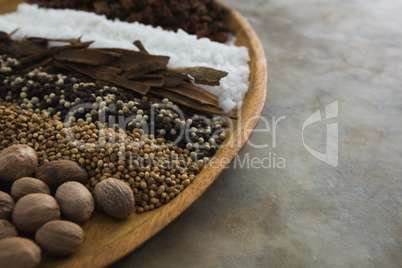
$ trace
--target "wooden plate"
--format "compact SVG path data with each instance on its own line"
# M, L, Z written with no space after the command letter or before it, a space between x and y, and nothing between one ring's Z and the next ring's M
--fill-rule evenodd
M251 59L250 66L251 70L250 85L244 101L244 105L240 112L240 116L238 120L233 121L234 130L227 139L227 146L218 150L214 157L227 160L221 162L225 165L217 167L211 167L210 162L197 176L193 183L174 199L167 204L155 210L140 214L133 213L126 221L115 220L102 213L96 213L92 216L91 220L83 225L86 237L85 242L76 253L67 258L54 258L44 257L40 267L100 267L105 266L117 260L135 249L161 230L176 218L204 193L209 186L215 181L223 170L242 148L250 136L258 121L265 103L267 86L267 74L266 61L263 49L259 40L252 28L238 12L232 10L228 23L229 28L234 31L237 38L237 45L248 47ZM0 14L12 12L21 1L9 0L0 0Z

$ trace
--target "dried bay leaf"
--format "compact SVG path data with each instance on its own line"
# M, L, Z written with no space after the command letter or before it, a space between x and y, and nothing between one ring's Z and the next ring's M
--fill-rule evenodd
M138 62L157 62L162 66L164 66L164 68L167 68L167 65L170 59L170 57L166 56L152 55L137 51L123 49L109 48L102 48L101 50L109 52L113 52L117 53L121 55L121 61L120 63L123 70L127 71L134 67L137 63Z
M87 48L91 43L92 45L93 41L89 41L87 42L79 43L66 46L62 46L47 48L38 49L35 51L33 51L28 48L31 53L27 54L25 53L21 53L24 57L20 59L20 63L25 67L29 67L27 65L33 64L33 63L41 60L50 56L53 56L57 51L65 49L80 49ZM31 44L30 43L29 41L23 41L19 42L15 41L13 44L14 46L19 43L26 44L21 47L17 49L24 52L25 48L23 47L27 47Z
M194 100L202 104L206 104L214 106L219 106L219 97L205 90L190 83L182 83L182 84L176 87L171 88L165 87L162 89L173 92L186 97L190 99Z
M189 75L195 79L195 83L213 86L219 85L219 82L222 78L227 76L229 74L226 72L207 67L179 67L177 68L169 68L169 70L171 70L185 74Z
M54 55L55 60L92 65L96 66L103 65L119 67L120 58L121 54L110 52L106 52L101 50L95 49L59 49Z
M148 74L140 77L137 81L153 87L163 87L165 84L165 78L163 75L155 74Z
M35 37L28 37L27 40L34 42L42 43L45 42L61 42L65 43L76 44L81 43L81 37L79 38L71 38L67 39L63 38L53 38Z
M175 71L173 70L168 69L157 72L157 73L162 75L165 76L165 87L176 87L186 81L189 82L190 80L187 75Z
M109 73L107 73L102 75L102 77L97 78L100 80L104 80L112 83L118 86L120 86L124 88L132 90L143 95L146 95L150 89L150 86L139 82L130 80L120 76Z
M151 72L153 72L166 68L166 64L159 62L155 62L148 61L144 62L134 62L132 63L132 67L125 73L122 75L128 79L136 79L142 76Z
M144 95L148 93L150 86L148 86L139 82L133 81L125 78L116 74L120 72L120 69L108 66L91 66L89 65L85 66L81 64L64 63L65 66L73 70L77 71L86 75L93 78L93 79L106 81L121 87L132 90L140 94Z
M193 100L189 100L189 99L173 92L167 91L163 89L157 89L151 88L149 92L150 94L163 98L167 98L180 105L182 105L194 110L208 114L226 116L232 118L237 118L235 114L233 113L227 113L223 112L220 108L213 106L209 105L201 104Z

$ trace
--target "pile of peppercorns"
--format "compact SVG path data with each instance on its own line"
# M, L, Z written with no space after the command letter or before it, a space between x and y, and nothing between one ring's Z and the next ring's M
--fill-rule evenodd
M9 102L16 101L20 107L36 113L47 112L52 116L57 115L62 120L80 123L86 122L90 123L100 121L111 126L117 125L126 131L132 132L135 128L142 129L147 134L151 134L158 138L163 138L168 141L173 141L188 155L195 159L199 159L212 156L226 137L224 130L226 120L218 117L213 118L197 115L190 116L167 99L163 99L161 103L150 103L146 97L137 96L130 92L111 86L102 86L86 82L84 80L60 74L50 74L36 69L30 72L24 73L17 59L2 55L0 59L0 97Z

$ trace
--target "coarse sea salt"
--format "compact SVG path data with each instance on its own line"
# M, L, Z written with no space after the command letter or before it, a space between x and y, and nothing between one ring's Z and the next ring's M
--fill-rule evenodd
M231 44L223 44L211 41L206 38L197 39L196 35L191 35L181 30L177 32L166 31L159 27L154 27L141 24L107 20L106 17L87 12L71 10L59 10L38 8L36 5L20 4L16 12L0 16L0 31L11 32L18 28L17 32L13 34L13 38L19 40L27 36L55 38L76 38L81 36L82 41L95 41L90 47L111 47L138 50L132 43L136 40L140 40L148 51L152 54L171 56L168 67L181 67L204 66L226 71L229 75L222 79L220 86L200 86L220 97L220 107L226 112L242 107L244 97L248 88L250 70L248 64L250 60L247 47L238 47Z

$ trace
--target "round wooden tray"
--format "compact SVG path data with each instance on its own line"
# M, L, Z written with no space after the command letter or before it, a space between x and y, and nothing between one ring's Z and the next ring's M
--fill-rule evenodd
M176 218L201 196L218 177L226 166L212 167L209 163L197 176L193 183L188 186L183 192L170 202L155 210L140 214L133 213L129 218L123 221L115 220L102 213L96 213L92 216L91 220L83 225L86 237L85 241L78 251L68 258L52 258L45 256L40 267L103 267L117 260L135 249L161 230ZM262 112L265 103L267 86L267 71L265 55L261 44L256 34L246 20L233 9L228 20L228 27L236 33L237 45L248 47L251 59L250 66L251 70L250 85L244 101L244 105L239 114L239 119L233 121L234 130L227 139L227 146L218 150L215 157L227 160L222 162L227 166L246 143L257 123ZM25 1L0 0L0 14L11 12L16 9L17 4Z

